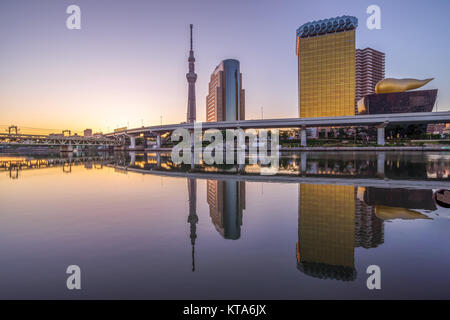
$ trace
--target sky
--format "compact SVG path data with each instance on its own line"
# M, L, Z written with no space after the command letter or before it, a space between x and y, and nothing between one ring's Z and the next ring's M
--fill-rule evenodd
M205 121L206 99L210 75L221 60L231 58L240 60L243 77L243 87L246 91L246 119L298 117L296 29L306 22L344 15L353 15L359 19L357 34L357 48L371 47L386 53L386 76L398 78L435 78L425 89L439 89L437 107L439 111L450 110L450 50L448 15L450 11L450 0L417 1L413 0L318 0L314 1L290 0L85 0L0 0L0 131L12 123L24 128L43 128L54 131L68 128L77 131L90 127L95 131L110 131L117 127L135 127L165 123L178 123L186 120L188 56L189 44L189 23L194 24L194 47L198 77L196 85L197 121ZM81 30L69 30L66 26L66 8L73 3L81 8ZM381 30L369 30L366 25L367 7L374 4L381 8Z

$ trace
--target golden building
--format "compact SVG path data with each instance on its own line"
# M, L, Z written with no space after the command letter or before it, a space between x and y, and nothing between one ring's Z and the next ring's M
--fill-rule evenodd
M348 16L341 17L306 23L297 30L297 46L299 89L299 118L342 116L355 116L355 35L358 22L357 18Z

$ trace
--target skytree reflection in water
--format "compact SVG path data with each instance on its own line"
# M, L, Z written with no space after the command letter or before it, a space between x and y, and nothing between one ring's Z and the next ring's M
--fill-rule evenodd
M229 181L207 180L207 201L210 207L210 213L213 224L222 236L226 239L236 240L240 238L240 230L242 223L243 210L245 209L245 181ZM199 219L196 211L197 199L197 180L189 177L187 180L189 200L189 215L187 221L190 225L190 235L192 250L192 271L195 272L195 241L197 237L196 230L196 226Z
M198 222L198 218L196 210L197 202L197 183L196 179L192 179L188 178L187 181L188 186L189 204L189 215L187 221L190 225L190 235L192 250L192 272L196 271L195 270L195 241L197 237L196 232L196 225Z
M298 240L296 248L297 254L297 269L310 276L322 279L331 279L345 281L354 281L358 275L355 266L355 248L361 247L367 249L376 248L384 243L384 221L399 219L406 220L431 219L417 210L436 211L432 190L424 190L388 189L368 187L325 185L312 185L304 184L299 186L299 197Z

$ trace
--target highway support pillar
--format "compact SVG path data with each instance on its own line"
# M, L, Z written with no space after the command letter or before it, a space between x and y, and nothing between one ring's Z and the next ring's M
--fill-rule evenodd
M159 152L157 152L157 167L161 167L161 153Z
M161 148L161 134L159 133L157 133L156 140L156 144L158 149Z
M384 179L385 177L385 167L386 153L384 152L380 152L378 153L377 154L377 177L380 178Z
M129 166L133 167L135 166L136 156L135 152L130 152L130 162Z
M302 175L303 174L305 174L307 170L307 154L306 152L302 152L301 155L301 162L300 167Z
M377 131L377 144L381 146L385 146L385 128L387 127L388 123L384 123L377 126L376 125Z
M300 127L301 146L303 147L307 147L307 135L306 128L307 127L304 126Z
M131 149L135 149L136 143L136 138L133 136L129 136L130 140L130 144L129 148Z

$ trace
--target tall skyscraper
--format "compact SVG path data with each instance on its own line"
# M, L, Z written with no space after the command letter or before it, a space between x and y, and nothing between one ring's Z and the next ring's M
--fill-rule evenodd
M375 87L377 83L385 78L385 53L375 50L371 48L366 48L364 49L356 49L356 99L355 97L356 103L361 99L366 96L375 93Z
M300 118L337 116L350 116L355 115L355 35L358 22L357 18L349 16L340 17L306 23L297 30L297 45L299 92L299 114Z
M240 72L240 64L238 60L228 59L221 62L215 69L211 77L209 85L209 93L206 98L206 121L211 122L230 121L245 120L245 90L242 89L242 75Z
M187 122L192 123L196 121L196 110L195 87L195 83L197 79L197 75L195 72L195 61L193 49L193 38L192 36L193 26L194 25L190 24L190 52L188 60L189 64L189 71L186 76L188 83L188 97L187 118Z

